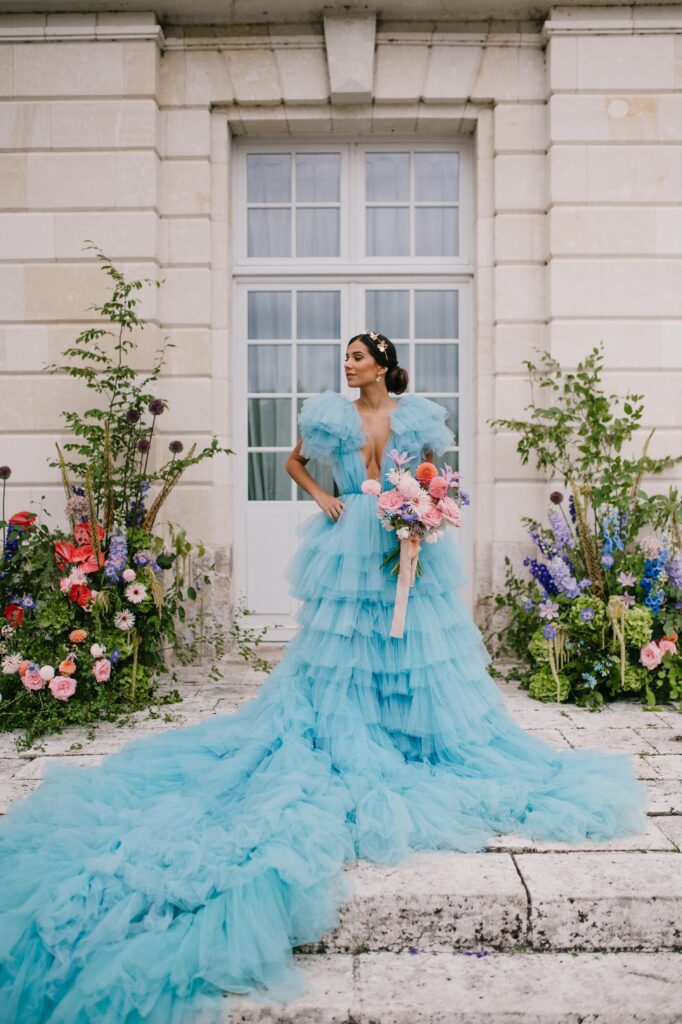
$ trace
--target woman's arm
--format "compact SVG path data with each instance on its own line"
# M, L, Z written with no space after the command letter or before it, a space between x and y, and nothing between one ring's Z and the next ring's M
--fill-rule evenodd
M286 461L285 466L286 471L299 486L315 500L318 505L332 521L337 521L346 504L339 498L332 496L320 486L305 467L310 460L299 454L304 440L300 437Z

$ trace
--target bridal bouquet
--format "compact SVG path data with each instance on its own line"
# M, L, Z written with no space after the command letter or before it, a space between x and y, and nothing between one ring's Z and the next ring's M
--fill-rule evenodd
M415 579L422 571L419 561L419 551L423 540L431 544L441 539L446 525L460 526L460 507L469 504L469 497L460 487L459 473L446 464L439 470L432 462L424 461L418 465L413 475L406 465L415 458L394 448L388 453L395 466L385 474L393 486L384 490L378 480L365 480L361 487L362 492L376 495L378 499L377 515L386 531L395 531L400 543L393 548L381 563L382 567L392 565L391 574L398 573L396 600L390 636L402 638L409 590Z

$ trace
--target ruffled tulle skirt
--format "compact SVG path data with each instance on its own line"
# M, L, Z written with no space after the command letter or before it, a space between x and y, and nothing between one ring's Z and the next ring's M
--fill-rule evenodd
M292 595L300 599L298 632L255 698L234 714L131 743L90 770L54 764L35 793L12 807L0 829L2 876L0 936L0 1020L22 1024L182 1024L226 1020L225 991L290 999L302 989L289 954L294 945L317 940L333 927L347 891L343 863L358 857L395 864L410 849L484 850L494 833L517 832L536 839L601 841L645 831L646 788L635 776L629 755L587 749L558 751L516 725L486 669L490 655L455 588L464 581L453 535L420 550L424 571L411 588L403 639L389 637L396 579L378 565L396 540L379 526L373 496L351 492L338 522L314 514L299 527L300 544L286 571Z

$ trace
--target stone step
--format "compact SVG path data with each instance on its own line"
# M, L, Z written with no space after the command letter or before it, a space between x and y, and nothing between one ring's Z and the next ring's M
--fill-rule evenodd
M459 953L399 954L380 952L356 956L337 954L294 958L307 990L294 1001L267 1005L241 996L227 996L223 1021L228 1024L580 1024L587 1021L602 1024L681 1024L682 978L679 955L672 953L492 953L479 957Z
M394 868L357 860L344 872L351 887L337 927L317 943L299 947L305 953L376 951L403 952L411 948L430 953L456 950L623 951L682 950L682 857L671 844L672 852L599 851L465 854L449 852L413 853Z

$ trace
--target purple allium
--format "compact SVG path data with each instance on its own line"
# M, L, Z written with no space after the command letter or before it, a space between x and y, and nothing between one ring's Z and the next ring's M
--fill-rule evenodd
M182 441L178 440L172 440L169 445L169 450L174 454L178 454L183 451L184 445Z
M148 452L151 446L150 442L148 438L143 437L138 440L136 446L139 451L143 453Z
M554 639L556 635L556 630L552 625L548 623L542 629L543 636L548 640Z
M2 465L0 468L0 480L6 480L10 478L12 472L11 468L7 465Z
M126 419L129 423L134 424L140 420L141 414L139 410L131 406L126 413Z
M148 405L148 409L155 417L161 415L164 411L166 407L165 401L159 398L155 398L150 401Z
M549 496L551 502L557 505L562 503L564 496L562 492L558 491L552 491Z
M580 617L583 622L587 622L591 621L594 617L594 611L591 607L586 607L580 610Z
M66 503L66 511L68 518L81 519L87 518L88 513L88 502L84 495L73 495Z

